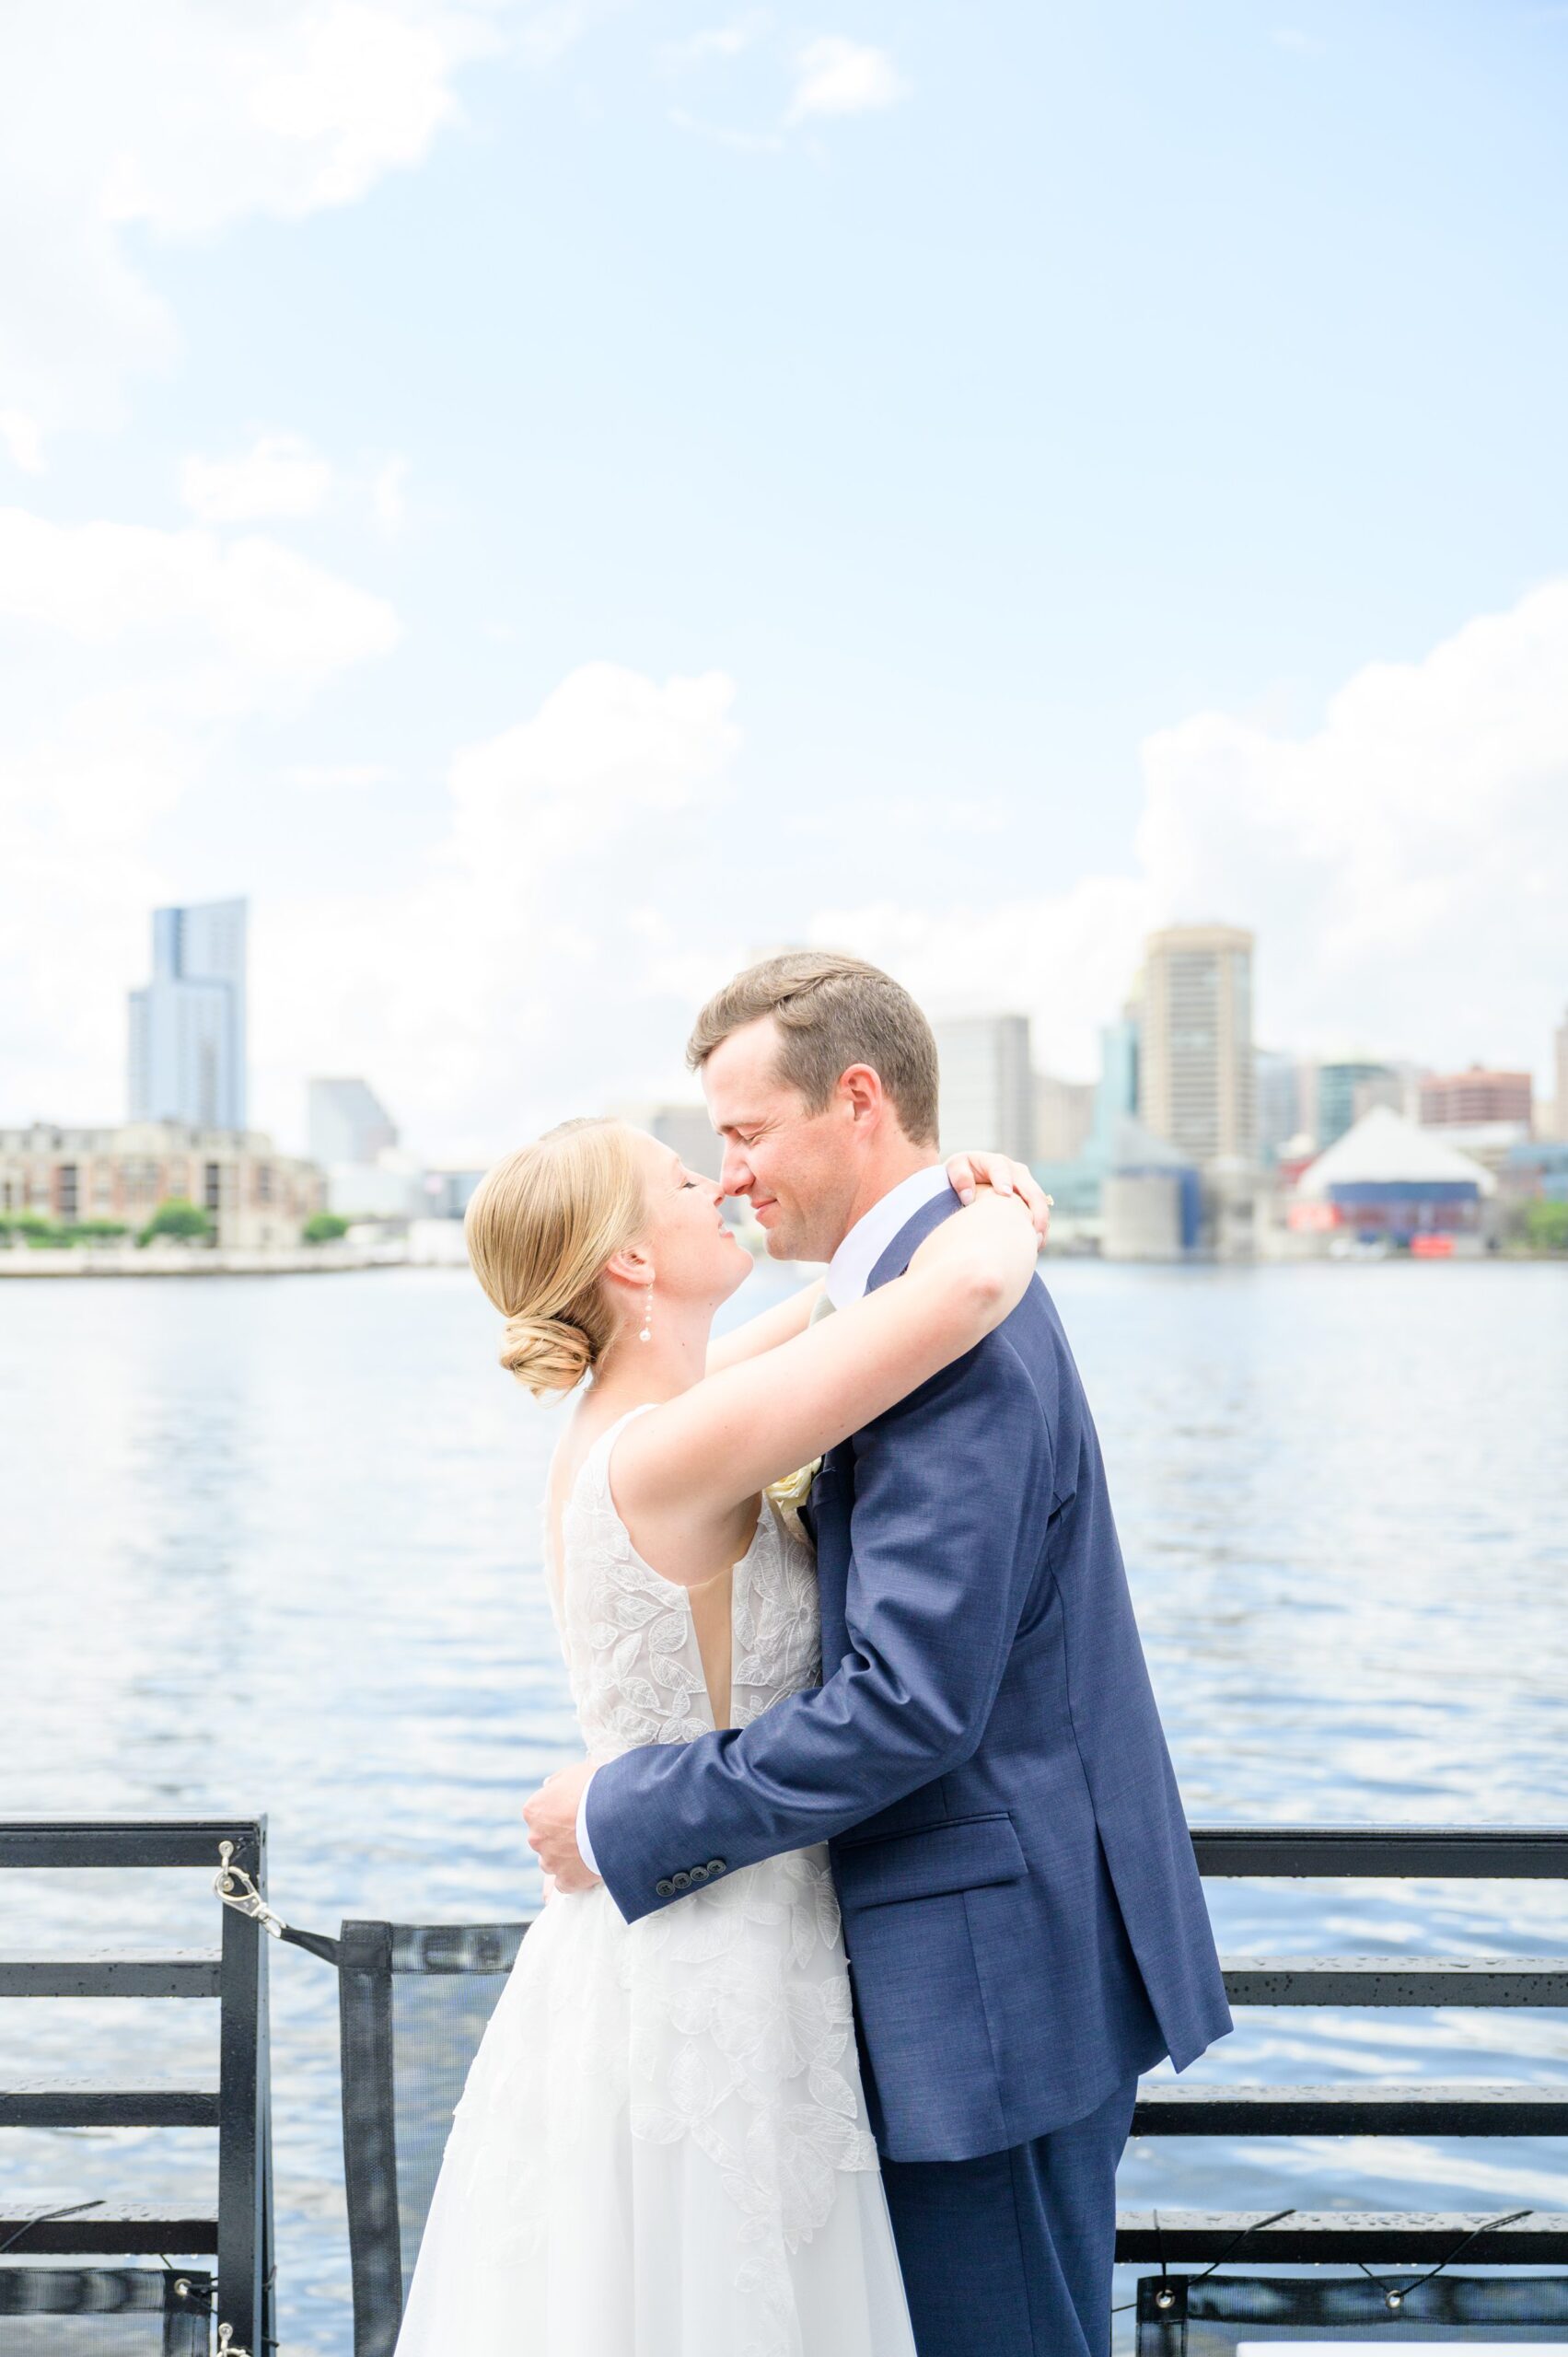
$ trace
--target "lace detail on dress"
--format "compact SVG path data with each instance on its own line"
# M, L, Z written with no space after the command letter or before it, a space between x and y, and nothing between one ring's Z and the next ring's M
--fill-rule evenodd
M563 1512L561 1583L552 1590L579 1723L589 1754L604 1759L646 1743L688 1741L714 1727L688 1591L644 1563L612 1503L609 1468L614 1442L639 1407L601 1434L586 1457ZM820 1681L819 1630L814 1566L808 1547L765 1498L752 1543L734 1569L732 1586L732 1723L743 1724L785 1696Z
M840 1916L824 1844L744 1868L627 1928L617 1966L630 2016L630 2055L575 2044L578 2067L604 2073L629 2102L633 2138L668 2145L687 2139L709 2157L742 2217L743 2287L756 2305L755 2357L792 2349L789 2257L828 2221L841 2172L875 2170L877 2155L865 2122ZM638 1556L610 1498L609 1458L623 1418L589 1449L563 1515L559 1620L581 1732L591 1754L603 1759L644 1744L688 1742L714 1727L688 1592L660 1576ZM814 1562L802 1538L764 1498L755 1537L733 1573L731 1652L733 1723L747 1724L786 1696L820 1681L820 1642Z

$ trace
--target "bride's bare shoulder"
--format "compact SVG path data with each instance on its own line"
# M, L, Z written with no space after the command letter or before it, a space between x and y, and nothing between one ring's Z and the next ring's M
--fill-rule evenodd
M570 1421L558 1439L547 1477L547 1493L553 1507L558 1511L570 1496L587 1459L597 1442L615 1419L600 1406L596 1409L590 1394L574 1408Z

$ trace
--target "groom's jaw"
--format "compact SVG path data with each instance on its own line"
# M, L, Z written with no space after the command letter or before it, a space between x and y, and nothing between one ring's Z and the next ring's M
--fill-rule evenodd
M753 1219L763 1231L770 1257L789 1260L799 1258L799 1238L794 1231L798 1223L793 1223L777 1198L754 1191L749 1197Z

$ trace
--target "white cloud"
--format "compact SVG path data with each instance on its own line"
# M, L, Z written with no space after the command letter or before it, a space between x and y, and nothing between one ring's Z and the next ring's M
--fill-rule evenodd
M720 673L657 681L611 663L591 662L570 673L528 718L453 758L447 822L410 889L390 897L336 894L257 912L254 991L259 1097L280 1124L296 1119L300 1074L321 1063L380 1075L396 1093L407 1134L433 1152L487 1155L567 1109L589 1109L636 1088L650 1071L678 1071L685 1012L660 973L673 928L660 900L718 796L739 738L729 716L734 685Z
M933 1007L1023 1005L1034 1015L1041 1060L1070 1074L1096 1070L1095 1025L1117 1011L1154 923L1216 915L1257 927L1261 1036L1305 1048L1346 1034L1435 1061L1539 1061L1568 988L1562 890L1568 873L1568 580L1469 623L1418 661L1364 667L1303 735L1220 711L1194 714L1145 742L1144 813L1124 865L1027 893L999 862L996 894L962 908L856 900L790 911L789 932L880 958ZM779 917L756 868L754 830L727 849L724 807L738 746L732 682L720 673L658 680L607 662L575 668L522 720L451 758L444 808L411 881L359 889L346 854L331 888L256 906L253 994L257 1111L286 1136L296 1133L302 1074L323 1065L366 1072L398 1102L410 1140L433 1155L487 1155L560 1114L680 1085L679 1049L692 1006ZM112 1109L119 1097L124 984L140 971L146 908L170 888L146 848L175 809L212 814L236 715L321 683L298 636L272 637L270 577L242 553L257 542L98 526L28 533L0 516L0 614L29 611L29 642L79 645L95 686L32 742L11 736L9 863L0 873L0 1051L9 1115ZM393 623L360 608L360 593L305 568L278 588L285 606L308 595L341 664L389 643ZM354 795L336 806L343 851L377 825L374 743L362 762L297 772L291 782Z
M212 459L194 455L185 461L181 474L182 503L204 524L224 524L278 518L302 518L318 513L332 490L332 469L301 436L273 432L260 435L248 450L230 459Z
M11 685L0 720L0 794L4 796L5 859L0 861L0 1070L5 1075L4 1118L113 1118L122 1104L124 990L145 962L146 911L173 887L151 849L160 826L201 793L248 718L296 705L343 668L388 651L399 632L389 606L256 535L226 541L209 530L165 532L100 521L67 528L14 508L0 510L0 650Z
M395 774L387 765L377 763L348 763L328 764L295 764L285 772L287 784L308 790L331 792L363 789L388 783Z
M290 218L356 202L388 171L420 163L435 136L459 114L450 71L474 46L479 24L449 8L389 6L385 0L287 0L261 13L203 5L203 0L157 0L150 15L137 11L137 29L170 65L177 43L180 73L168 75L162 101L122 122L122 141L110 155L99 196L103 215L112 224L140 223L176 239L211 236L249 215ZM94 6L95 30L105 12Z
M1369 664L1333 698L1317 732L1295 738L1222 713L1202 713L1150 737L1142 749L1145 801L1128 872L1083 878L1061 892L957 912L872 904L821 913L812 937L843 940L886 961L931 1000L1026 1006L1035 1016L1041 1056L1058 1069L1087 1074L1096 1069L1094 1026L1116 1011L1153 924L1218 917L1257 929L1260 1032L1272 1042L1322 1048L1348 1036L1439 1062L1494 1058L1539 1065L1568 987L1564 879L1568 877L1568 580L1537 588L1508 612L1474 619L1418 662Z
M889 108L909 95L909 87L885 51L836 36L820 36L796 49L787 61L793 90L779 130L776 112L766 129L715 123L681 108L670 109L668 119L675 129L741 153L780 153L790 144L785 134L817 119L856 114ZM753 47L772 30L772 18L763 11L703 32L666 52L668 62L678 70L691 70L716 61L729 63Z
M38 421L20 410L0 411L0 439L11 461L21 471L35 475L44 471L43 439Z
M1568 867L1568 582L1535 591L1509 613L1475 621L1414 664L1366 666L1332 701L1318 730L1299 737L1222 713L1194 715L1144 744L1144 808L1128 865L1036 895L1005 892L958 910L871 901L802 908L793 932L876 957L901 975L934 1009L1023 1004L1034 1015L1040 1059L1058 1071L1094 1073L1097 1027L1122 1004L1152 925L1218 913L1259 929L1261 1016L1271 1039L1311 1045L1346 1030L1439 1061L1475 1054L1535 1059L1568 986L1560 894ZM449 768L450 818L415 889L393 900L308 901L263 918L258 928L257 1009L269 1008L264 1054L279 1119L313 1054L395 1080L411 1134L440 1153L485 1154L558 1114L679 1084L679 1047L693 1004L746 954L754 902L741 865L704 866L737 744L730 682L720 675L658 682L606 663L573 672L527 721L457 755Z
M208 240L246 218L295 219L361 200L389 173L418 166L438 135L461 118L455 81L466 64L512 42L538 62L558 54L586 26L591 8L527 6L527 0L269 0L264 7L208 0L51 0L50 6L9 13L0 98L0 315L7 331L0 367L0 409L40 420L42 429L113 421L125 376L170 366L179 338L168 308L145 278L127 230L164 240Z
M378 469L370 488L372 512L383 537L390 540L400 536L406 519L409 461L402 456L389 460Z
M572 850L582 829L607 830L642 810L667 816L691 805L734 748L735 738L726 718L733 685L720 673L669 680L660 689L644 676L608 662L595 662L575 669L528 720L455 756L449 776L455 814L454 842L490 858L511 830L515 851L562 855Z
M618 15L633 4L633 0L536 0L536 4L525 8L508 34L512 44L531 65L548 68L600 23ZM500 10L516 9L516 0L490 0Z
M151 662L146 690L157 693L157 657L143 651L146 640L179 641L180 657L172 668L180 702L199 691L207 708L246 708L261 690L286 683L308 686L350 664L389 652L398 638L397 620L387 602L338 578L278 543L256 535L227 541L205 530L168 531L103 521L66 527L15 508L0 510L0 619L65 635L84 645L105 650L134 642L137 666Z
M835 36L823 36L806 43L796 57L796 84L786 118L792 124L813 117L843 116L889 108L909 95L909 87L886 51Z
M1096 1027L1113 1014L1126 995L1144 935L1154 921L1154 900L1144 878L1128 876L1091 876L1050 895L1005 898L955 909L915 908L889 901L844 902L816 911L807 929L812 946L849 948L896 973L934 1015L1027 1010L1033 1017L1035 1058L1045 1069L1089 1076L1098 1069Z
M736 152L758 154L782 152L787 144L784 135L777 132L757 132L705 122L682 109L671 109L668 117L671 126L686 134L695 136Z
M758 10L727 24L703 29L670 47L666 55L677 65L699 64L713 59L729 59L744 53L769 31L772 20L768 12Z

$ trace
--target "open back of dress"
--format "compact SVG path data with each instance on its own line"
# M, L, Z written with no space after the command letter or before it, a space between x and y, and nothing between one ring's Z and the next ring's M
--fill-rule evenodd
M410 2293L396 2357L450 2357L453 2351L505 2349L510 2357L915 2357L856 2055L847 1966L825 1845L714 1875L675 1903L628 1926L604 1886L552 1899L521 1947L458 2104ZM688 1594L639 1557L612 1504L608 1463L623 1418L589 1448L562 1513L552 1587L584 1747L599 1759L645 1744L689 1742L714 1729ZM732 1719L743 1724L819 1678L819 1637L813 1560L801 1536L765 1501L754 1539L732 1575Z

